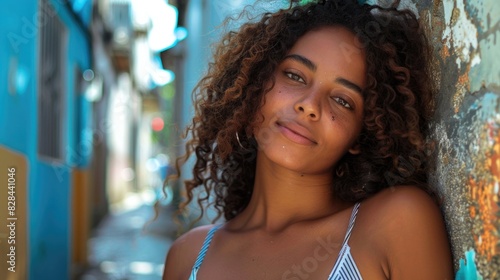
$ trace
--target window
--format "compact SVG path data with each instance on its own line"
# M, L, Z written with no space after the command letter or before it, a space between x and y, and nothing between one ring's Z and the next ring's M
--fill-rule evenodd
M65 97L65 72L66 43L67 31L54 9L49 2L49 0L40 0L40 19L38 28L40 36L39 47L38 92L38 152L40 156L62 161L64 158L64 132L63 125L66 118Z

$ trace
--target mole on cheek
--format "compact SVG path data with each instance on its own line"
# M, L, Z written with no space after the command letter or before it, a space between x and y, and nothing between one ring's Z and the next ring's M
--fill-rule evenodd
M331 116L331 120L334 121L335 119L335 118L332 112L330 112Z

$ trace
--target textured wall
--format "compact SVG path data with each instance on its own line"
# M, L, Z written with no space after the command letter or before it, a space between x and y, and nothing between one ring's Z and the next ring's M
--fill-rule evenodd
M420 21L428 28L435 50L435 79L439 88L438 108L433 125L433 135L436 140L437 161L433 182L439 189L444 199L444 209L453 249L457 279L500 279L499 213L500 149L500 66L498 62L500 55L500 25L500 6L496 0L473 1L469 0L428 0L424 1L406 0L403 4L419 13Z

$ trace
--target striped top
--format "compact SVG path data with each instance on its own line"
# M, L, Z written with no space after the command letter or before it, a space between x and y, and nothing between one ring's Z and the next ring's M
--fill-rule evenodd
M333 267L333 268L327 279L328 280L362 280L361 275L350 252L350 247L348 243L352 230L354 226L360 203L356 203L353 208L351 216L344 240L337 260ZM212 239L215 233L223 224L215 226L209 230L194 265L193 266L189 280L197 280L197 273L201 266Z

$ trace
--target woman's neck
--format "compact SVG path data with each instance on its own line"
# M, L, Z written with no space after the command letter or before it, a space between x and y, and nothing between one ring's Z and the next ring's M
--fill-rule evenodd
M284 230L295 223L312 221L326 217L349 206L335 198L332 192L332 187L333 179L330 171L323 174L305 174L284 168L275 164L264 157L258 157L257 160L255 182L252 196L249 204L244 211L239 214L236 220L239 226L249 229L253 229L258 228L270 233L276 233Z

